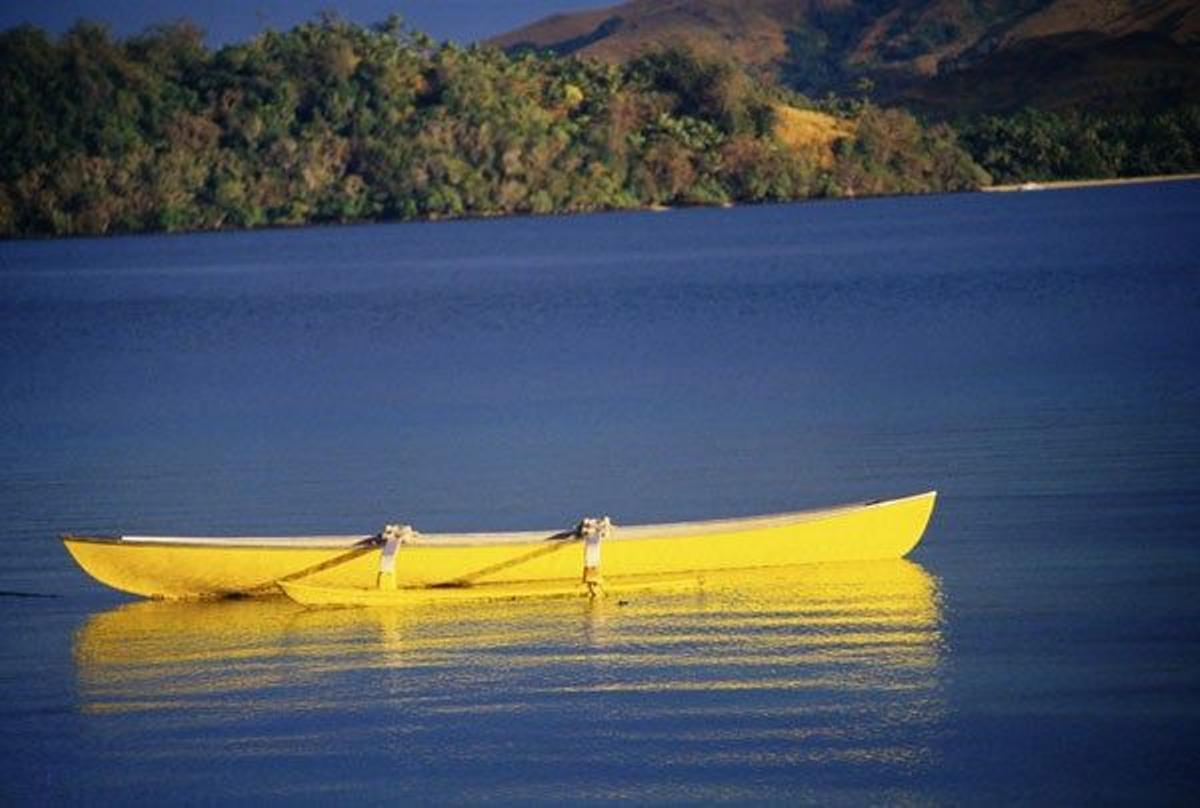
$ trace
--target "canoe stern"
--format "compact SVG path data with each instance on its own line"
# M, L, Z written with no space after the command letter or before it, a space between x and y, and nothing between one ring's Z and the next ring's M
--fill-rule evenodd
M119 538L95 538L63 536L64 545L79 566L98 581L118 590L143 597L166 599L216 598L233 596L278 594L277 580L316 573L327 565L336 561L339 574L330 581L357 581L377 564L378 549L370 546L338 547L297 547L190 545L124 541Z

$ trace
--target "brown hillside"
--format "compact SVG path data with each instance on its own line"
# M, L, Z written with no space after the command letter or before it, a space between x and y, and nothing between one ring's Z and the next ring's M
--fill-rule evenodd
M893 99L943 116L966 112L1012 112L1028 105L1051 111L1073 106L1101 109L1161 107L1183 102L1200 102L1200 84L1195 53L1161 37L1150 34L1133 35L1110 41L1098 35L1074 33L1021 41L971 65L896 90Z
M501 48L537 48L619 62L654 48L681 43L703 53L726 53L754 70L772 73L809 95L850 91L862 77L871 78L880 99L908 103L948 115L961 109L1000 110L1032 104L1044 107L1126 105L1149 107L1200 96L1200 4L1193 0L633 0L604 9L551 17L491 40Z
M1140 2L1136 0L1056 0L1048 6L1029 15L1005 32L1001 40L1002 46L1043 37L1085 32L1101 34L1111 38L1123 38L1134 34L1157 33L1179 45L1194 44L1200 36L1200 5L1193 0L1168 0L1156 2Z
M492 39L490 43L506 49L528 47L582 55L611 62L623 61L654 47L685 44L700 52L724 52L749 65L767 65L784 57L787 51L785 30L803 22L812 6L845 6L846 0L632 0L623 4L595 11L553 16Z

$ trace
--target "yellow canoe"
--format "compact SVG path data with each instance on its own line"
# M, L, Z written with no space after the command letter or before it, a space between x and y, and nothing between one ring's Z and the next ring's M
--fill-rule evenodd
M307 604L383 604L402 600L468 596L501 597L586 591L600 585L616 590L712 571L903 557L917 544L931 515L936 494L929 492L907 497L757 517L639 526L614 526L607 520L587 520L575 529L558 532L424 534L391 528L374 535L295 537L186 537L140 536L102 537L63 536L65 546L79 565L97 580L121 591L152 598L185 599L278 594L280 590Z

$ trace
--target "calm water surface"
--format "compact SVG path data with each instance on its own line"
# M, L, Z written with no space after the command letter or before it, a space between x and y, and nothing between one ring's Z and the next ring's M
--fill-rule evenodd
M1186 183L1030 194L953 196L666 213L0 244L0 661L0 803L291 801L756 801L846 804L909 802L1185 802L1200 779L1200 281L1200 184ZM283 602L137 603L87 580L57 543L59 532L190 533L366 532L399 520L429 531L565 526L592 512L631 522L756 513L930 489L942 492L936 517L912 560L770 572L592 604L569 600L383 611L307 611Z

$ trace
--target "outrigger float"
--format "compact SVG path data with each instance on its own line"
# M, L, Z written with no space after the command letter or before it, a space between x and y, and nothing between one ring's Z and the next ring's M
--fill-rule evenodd
M709 572L831 562L901 558L913 549L921 538L933 510L936 491L906 497L756 517L636 526L615 525L608 517L583 519L570 531L423 534L406 525L391 525L374 535L286 537L63 536L66 549L86 572L108 586L136 595L164 599L190 599L283 594L304 605L391 605L448 597L502 598L571 594L591 594L697 579Z

